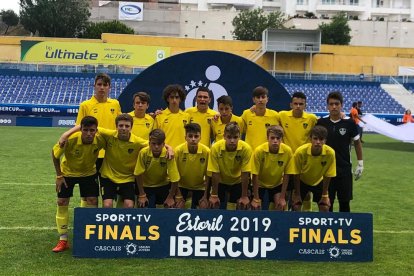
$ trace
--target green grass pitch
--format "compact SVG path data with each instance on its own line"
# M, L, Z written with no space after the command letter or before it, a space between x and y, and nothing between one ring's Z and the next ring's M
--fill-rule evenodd
M414 269L414 238L413 219L414 207L413 203L414 189L414 144L402 143L377 134L364 134L364 161L365 169L362 178L354 184L354 199L351 205L352 212L365 212L374 214L374 261L370 263L324 263L235 260L151 259L79 259L72 257L71 251L55 254L51 250L59 238L55 229L55 213L54 170L50 156L52 147L64 128L5 127L0 128L0 275L26 275L30 274L53 275L95 275L102 273L113 275L124 273L139 275L255 275L294 274L303 275L343 274L354 275L410 275ZM77 206L79 199L78 195L72 199L71 207Z

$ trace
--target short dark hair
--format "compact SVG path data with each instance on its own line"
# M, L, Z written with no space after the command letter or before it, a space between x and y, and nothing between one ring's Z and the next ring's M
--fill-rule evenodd
M332 91L334 92L329 93L327 99L327 103L329 103L329 100L332 99L339 100L342 106L343 102L343 97L341 93L342 92L336 91Z
M108 74L104 73L101 73L97 74L94 81L94 84L95 86L98 80L102 80L104 84L108 84L110 87L111 83L111 78Z
M208 87L201 86L201 88L200 86L197 90L196 95L197 96L199 92L207 92L210 98L211 98L212 92Z
M123 114L118 115L115 120L116 126L118 125L119 121L127 121L131 123L131 128L133 125L133 117L130 115L126 113L121 113Z
M317 138L326 140L328 135L328 131L327 130L324 126L318 125L314 127L313 127L310 133L310 136L313 137L317 137Z
M353 102L352 105L352 107L357 107L358 105L358 103L357 102Z
M257 97L265 95L266 96L268 96L268 90L267 88L262 86L259 86L253 89L253 97Z
M163 98L164 100L167 104L168 106L168 99L171 94L176 93L177 93L180 98L181 101L184 101L186 97L184 90L184 89L181 85L177 84L170 84L165 87L163 91Z
M222 96L221 96L217 99L217 103L218 105L221 104L228 105L232 107L233 107L232 98L230 96L224 95Z
M135 102L135 100L137 97L143 102L145 102L149 104L150 102L150 95L148 93L144 92L138 92L133 95L133 102Z
M98 121L95 117L91 116L85 116L81 121L80 125L82 129L84 127L89 127L94 125L97 126L98 126Z
M293 99L293 98L297 98L304 99L306 102L307 98L306 96L303 92L299 91L296 91L298 92L294 92L292 96L292 101Z
M267 128L267 136L268 138L271 133L277 136L278 137L283 138L284 134L283 128L281 126L277 125L272 125Z
M191 133L199 133L197 132L201 133L201 128L199 124L197 123L189 123L184 126L186 134Z
M166 137L164 131L160 129L153 129L149 134L149 140L153 139L157 141L156 142L160 144L165 142Z
M240 134L240 128L237 122L229 122L225 127L224 132L225 134L228 133L232 135L236 134Z

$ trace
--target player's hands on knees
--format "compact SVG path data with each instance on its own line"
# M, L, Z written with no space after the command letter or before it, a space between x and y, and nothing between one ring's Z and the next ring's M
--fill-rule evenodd
M140 208L144 208L148 207L149 202L147 197L145 193L144 195L141 195L137 196L137 207Z
M164 207L167 208L174 208L175 206L175 201L173 197L169 196L168 196L164 202Z
M246 196L242 196L242 198L241 196L237 202L237 206L236 206L237 208L235 209L240 210L249 210L250 208L250 201L248 197Z
M63 176L61 177L56 179L55 183L56 185L56 191L58 194L61 190L62 185L64 185L67 189L68 187L68 186Z
M318 203L320 213L321 212L329 212L329 210L330 206L331 206L329 197L322 197L320 201Z
M220 205L220 200L217 195L210 195L209 200L209 208L212 209L219 209Z
M275 210L278 211L284 211L286 206L286 201L284 197L278 197L275 201Z
M250 204L251 204L251 209L254 210L261 210L261 199L257 198L253 198Z
M186 208L185 207L185 201L183 197L181 196L176 196L175 199L175 208L182 209Z
M204 196L199 200L198 207L200 209L209 209L209 201L206 196Z

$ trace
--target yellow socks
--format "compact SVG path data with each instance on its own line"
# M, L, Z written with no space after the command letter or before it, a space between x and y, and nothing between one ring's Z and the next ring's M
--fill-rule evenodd
M68 206L57 206L56 221L57 228L58 232L61 236L61 239L65 240L67 240L68 228L69 213L68 212Z

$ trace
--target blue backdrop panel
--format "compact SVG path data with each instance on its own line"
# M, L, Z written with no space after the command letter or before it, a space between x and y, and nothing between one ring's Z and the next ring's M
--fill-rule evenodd
M233 98L234 110L235 114L240 115L244 109L248 108L253 104L252 99L252 92L255 87L260 86L268 87L270 99L268 107L279 111L280 110L289 108L290 96L284 87L272 76L265 70L256 64L242 57L229 53L217 51L195 51L172 56L149 67L142 72L128 84L118 99L124 112L132 110L132 97L135 92L144 91L151 95L151 110L161 108L165 108L166 104L162 98L162 92L165 87L170 84L180 84L185 88L187 95L186 103L183 103L182 108L193 106L196 89L200 86L208 86L213 93L213 97L211 103L211 108L216 107L216 99L222 95L229 95Z
M213 258L270 259L312 261L373 261L373 223L372 214L344 213L316 213L257 211L239 211L156 209L105 209L75 208L74 242L73 255L77 257L109 258Z

